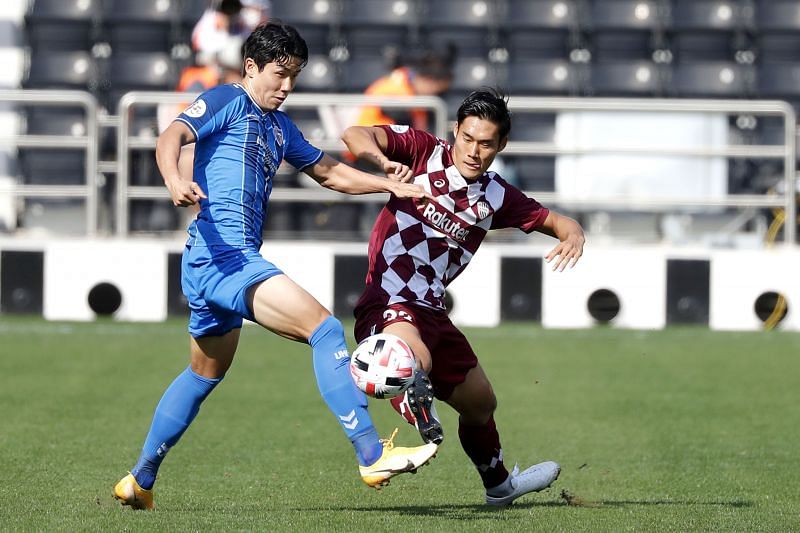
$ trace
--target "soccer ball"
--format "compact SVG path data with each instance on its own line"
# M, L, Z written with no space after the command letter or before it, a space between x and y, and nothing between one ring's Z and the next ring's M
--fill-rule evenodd
M371 336L362 341L352 354L350 365L351 374L358 388L368 395L378 399L391 398L400 395L412 384L415 375L416 361L411 349L402 339L392 334L380 333Z

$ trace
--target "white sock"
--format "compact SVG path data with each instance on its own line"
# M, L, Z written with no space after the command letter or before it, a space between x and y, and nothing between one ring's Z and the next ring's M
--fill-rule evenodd
M502 497L510 494L513 490L513 486L511 482L513 476L509 475L506 480L498 486L486 490L487 495L493 497Z

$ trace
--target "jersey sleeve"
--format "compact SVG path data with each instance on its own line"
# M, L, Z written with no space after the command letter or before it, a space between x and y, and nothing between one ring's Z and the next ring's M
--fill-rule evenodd
M379 125L385 131L387 136L387 148L385 154L390 160L400 162L412 166L414 161L419 157L423 156L430 151L431 147L437 143L437 138L426 132L418 130L402 125Z
M502 206L494 215L490 229L513 228L518 228L525 232L530 233L543 224L550 211L534 199L527 196L521 191L503 180L497 180L504 189L504 194Z
M195 140L199 140L223 129L229 122L235 106L230 104L240 95L224 86L220 86L209 90L202 94L175 119L188 125L195 136Z
M284 133L285 145L284 159L290 164L298 170L302 170L318 162L325 153L307 141L302 133L293 122L284 115L281 118L281 126Z

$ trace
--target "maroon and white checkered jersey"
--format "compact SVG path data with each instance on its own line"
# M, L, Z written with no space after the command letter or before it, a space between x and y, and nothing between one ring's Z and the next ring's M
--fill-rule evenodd
M424 187L436 199L402 199L392 196L380 213L372 231L369 246L369 268L366 281L367 286L358 303L357 308L408 302L436 309L444 309L444 288L464 270L490 229L515 227L529 233L544 222L550 211L493 172L487 172L474 181L465 180L454 165L448 142L427 133L404 126L382 126L388 137L386 156L391 160L407 164L413 171L415 183Z

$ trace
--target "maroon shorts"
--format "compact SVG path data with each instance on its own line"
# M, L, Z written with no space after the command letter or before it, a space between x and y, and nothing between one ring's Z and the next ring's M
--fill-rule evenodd
M379 333L390 324L406 321L415 325L432 356L432 368L429 376L434 387L435 397L443 401L449 398L455 387L464 381L469 370L477 366L478 362L477 357L463 333L455 327L444 312L438 312L417 306L399 303L385 306L375 306L357 310L355 328L355 337L358 342L375 333Z

